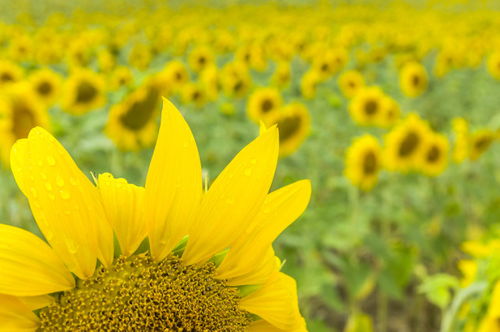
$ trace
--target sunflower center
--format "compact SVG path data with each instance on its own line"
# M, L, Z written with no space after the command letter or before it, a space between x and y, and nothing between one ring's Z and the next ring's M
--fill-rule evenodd
M37 90L40 95L45 95L43 96L49 95L52 91L52 86L49 82L45 81L43 81L37 86Z
M371 116L377 113L378 108L378 104L375 100L371 99L369 99L365 104L364 110L366 115Z
M417 75L413 75L412 78L412 84L416 87L418 87L419 86L421 81L419 76Z
M492 138L490 137L483 137L479 139L474 143L474 145L475 149L480 152L481 152L487 149L492 142Z
M413 131L409 131L406 135L402 141L398 151L400 156L402 157L406 157L412 154L417 148L420 143L419 137L417 133Z
M437 146L434 145L428 150L427 155L427 160L429 163L433 163L437 161L440 158L441 152Z
M261 105L261 109L263 113L266 113L273 109L273 102L269 99L264 99Z
M121 257L108 269L101 268L89 279L84 281L76 288L61 295L56 302L40 312L41 331L59 331L63 329L70 331L244 331L251 321L249 314L238 308L239 298L237 289L225 286L225 281L214 279L215 265L211 262L200 265L185 266L177 256L170 256L158 263L153 261L149 255L143 254L127 258Z
M279 138L280 142L284 142L285 141L294 135L299 129L301 125L301 118L298 116L294 116L290 117L287 117L283 119L278 122L279 134Z
M159 93L156 89L150 88L144 98L133 102L128 111L123 114L120 119L123 125L132 130L139 130L145 126L149 121L153 115L160 98Z
M30 108L24 101L20 100L15 100L13 103L12 133L14 134L17 139L25 138L28 136L29 132L35 125L35 120L33 112Z
M0 76L0 80L3 82L10 82L14 80L13 74L12 76L9 72L3 72Z
M91 84L92 83L86 81L82 81L78 86L77 90L76 99L76 103L86 103L90 102L94 100L98 93L98 91L95 86Z
M368 151L365 155L364 157L363 164L363 171L366 175L370 175L376 172L378 166L376 154L372 151Z

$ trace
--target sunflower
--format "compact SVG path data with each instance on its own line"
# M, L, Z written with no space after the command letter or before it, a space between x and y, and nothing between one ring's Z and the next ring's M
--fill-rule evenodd
M469 135L468 122L463 118L459 117L452 120L452 127L454 135L455 140L453 150L453 159L456 163L460 163L464 161L468 157L469 153Z
M300 81L300 87L301 93L304 98L309 99L313 98L316 94L317 87L321 81L321 76L316 70L312 69L310 69L303 75Z
M22 79L23 75L23 71L22 68L15 64L11 62L7 61L0 61L0 87L2 87L6 85L18 82Z
M120 66L118 67L112 71L110 79L110 86L112 90L115 90L120 88L123 87L129 86L133 81L133 77L132 73L128 67L124 66Z
M131 50L128 57L129 64L136 68L140 70L145 70L149 65L152 60L152 56L150 46L146 44L142 43L136 43Z
M49 105L55 101L58 96L61 85L61 79L60 75L48 68L44 68L36 71L30 74L29 78L33 91L40 100L45 103Z
M352 119L358 124L367 126L380 124L384 115L384 100L385 96L381 89L377 87L365 87L360 89L351 101L349 105L349 111Z
M227 96L232 97L239 98L244 97L247 93L251 86L251 78L249 73L248 68L244 63L240 62L231 62L233 63L226 64L221 73L220 81L222 89Z
M272 241L303 212L310 198L310 182L302 180L268 194L274 174L278 153L278 130L274 127L264 132L240 152L218 177L207 191L203 192L201 167L195 142L188 126L175 106L166 101L159 135L144 188L130 184L107 173L98 175L95 187L78 168L67 152L51 135L41 128L33 129L28 138L17 142L13 148L11 157L14 176L21 190L27 197L38 225L48 243L26 231L9 225L0 225L0 265L5 273L0 274L0 299L2 306L0 328L35 330L158 330L235 331L306 331L305 323L299 312L295 280L279 271L280 263L272 251ZM137 250L147 236L149 249ZM117 249L113 244L114 235L117 240Z
M65 83L65 93L63 103L63 110L75 115L81 115L104 104L105 99L104 96L104 91L105 85L104 80L101 75L89 70L79 68L81 69L74 70Z
M429 135L432 133L427 123L416 114L412 113L401 123L395 127L386 135L385 140L384 159L385 165L388 169L396 171L407 171L415 169L417 162L420 158L426 144L425 143Z
M200 77L200 84L202 85L207 97L207 99L212 101L217 99L219 92L220 88L219 83L219 73L218 69L216 65L212 65L207 67L201 72Z
M161 79L165 81L165 84L171 85L172 90L177 90L181 88L189 79L189 75L186 66L180 61L175 60L168 63L165 67L158 75Z
M27 137L29 132L33 127L38 126L49 128L49 117L45 107L39 101L28 84L18 83L7 90L0 98L0 159L5 165L9 166L9 154L11 146L19 139Z
M379 143L375 137L368 134L363 135L363 136L356 138L352 145L347 150L344 174L350 181L354 185L365 191L371 190L378 181L378 174L382 167L382 150Z
M266 120L280 109L282 102L282 98L278 90L273 88L260 88L253 92L248 99L247 110L247 114L250 119L255 122L263 121L263 122L267 123Z
M275 70L271 78L271 80L272 84L278 87L283 88L290 84L291 78L291 68L290 63L282 61L280 61L277 65Z
M492 53L489 57L487 63L487 68L492 77L498 80L500 80L500 51L499 51Z
M188 61L190 67L193 71L198 73L202 71L206 68L214 64L215 60L214 52L205 46L201 46L194 49L189 55Z
M206 93L201 84L191 83L187 83L182 87L181 94L183 103L188 104L193 104L199 107L203 106L207 101L207 97Z
M359 71L354 70L350 70L345 72L339 77L338 82L339 87L345 97L350 98L354 97L360 89L365 86L365 81L362 75Z
M490 146L494 142L496 138L495 132L487 129L483 129L475 132L470 135L469 142L469 158L472 160L477 160Z
M417 62L410 62L404 65L400 73L400 86L402 91L406 96L411 97L417 97L421 95L427 89L428 83L428 76L424 66Z
M399 121L401 113L400 107L398 103L392 98L388 96L385 96L382 101L382 109L383 111L381 117L378 118L378 124L383 127L390 127L394 125Z
M106 134L111 138L120 149L125 150L136 150L153 145L156 136L157 126L157 115L159 110L160 98L160 92L153 84L148 84L136 90L129 95L120 103L111 108L105 130Z
M421 153L420 156L420 160L417 162L419 170L425 174L431 176L436 176L442 173L446 169L448 162L449 143L445 136L435 133L431 133L433 134L428 135Z
M311 120L310 115L307 109L303 104L297 103L292 103L282 107L280 111L274 113L267 118L266 126L276 124L280 132L279 139L280 145L280 149L279 153L281 157L284 157L290 155L298 149L310 132L311 126Z

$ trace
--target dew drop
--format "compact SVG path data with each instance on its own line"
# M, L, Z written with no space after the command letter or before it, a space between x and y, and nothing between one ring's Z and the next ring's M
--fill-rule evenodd
M69 181L71 185L75 185L75 186L77 185L77 181L74 177L70 177Z
M56 198L54 194L50 194L48 195L51 200L55 200L55 198Z
M49 191L51 191L53 188L51 183L50 182L46 182L45 184L45 188Z
M70 193L66 192L68 191L62 190L61 189L60 194L61 198L64 199L69 199L71 197Z
M70 254L74 254L78 251L78 247L76 243L72 240L67 238L65 241L66 245L67 248Z
M251 164L255 165L257 162L257 160L256 159L252 159L251 162Z
M244 173L245 176L250 176L252 173L252 169L249 168L245 170Z
M30 190L33 197L33 198L37 198L38 194L38 193L35 188L31 188Z
M64 185L64 181L62 177L58 175L56 178L56 183L59 187L63 187Z
M54 158L54 157L49 155L49 156L46 157L46 162L47 160L48 165L53 166L57 163L56 162Z
M42 179L46 180L47 179L47 175L45 173L41 172L40 175Z

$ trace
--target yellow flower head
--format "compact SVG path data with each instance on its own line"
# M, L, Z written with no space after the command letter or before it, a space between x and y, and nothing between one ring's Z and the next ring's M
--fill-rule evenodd
M307 109L303 104L297 103L292 103L283 107L282 109L266 118L266 125L276 124L280 132L279 138L280 150L279 152L282 157L290 155L297 150L309 134L311 127L311 120L310 115Z
M339 77L338 82L339 87L345 97L350 98L354 97L359 91L359 90L365 86L365 81L363 77L359 71L354 70L350 70L345 72Z
M182 99L183 103L188 104L193 104L199 107L204 105L207 101L207 97L206 93L201 84L188 83L183 86L181 91Z
M133 83L133 77L132 73L128 67L124 66L119 66L112 71L110 78L109 85L110 83L110 88L113 90L119 89L119 88L128 86Z
M424 66L417 62L410 62L404 65L400 73L400 86L402 91L406 96L411 97L417 97L421 95L427 89L428 81L428 76Z
M428 135L423 148L419 161L417 161L418 167L424 174L431 176L436 176L440 174L444 171L447 166L448 162L448 158L449 146L448 141L444 135L433 133Z
M36 96L33 92L29 84L22 83L18 83L7 90L0 98L0 159L4 165L9 165L9 154L11 146L19 139L27 137L29 132L33 127L40 126L45 128L49 128L49 117L46 108L41 104Z
M10 272L0 274L1 328L35 330L179 330L216 331L223 327L231 331L307 331L299 310L295 281L279 270L281 265L271 248L273 240L304 211L310 196L310 182L302 180L269 193L278 158L278 131L276 127L266 130L238 154L216 179L207 191L203 191L201 166L195 141L188 126L175 106L165 100L160 131L144 187L140 187L106 173L97 176L95 187L78 167L60 143L42 128L34 128L27 138L17 142L12 150L11 159L14 176L21 190L28 198L34 217L47 242L24 230L9 225L0 225L0 269ZM146 237L150 248L137 250ZM118 248L112 243L116 236Z
M215 57L212 51L208 47L204 46L200 46L192 51L189 55L189 65L191 69L195 72L202 72L206 68L214 64L215 60Z
M379 172L382 167L382 150L376 138L367 134L357 138L347 150L346 157L344 174L351 182L354 185L365 191L371 190L377 182Z
M315 96L317 87L318 85L321 81L321 76L316 70L312 69L306 72L302 77L300 81L300 85L301 93L304 98L309 99L313 98Z
M153 145L156 138L157 126L157 116L159 111L160 99L160 93L154 85L150 84L146 84L129 95L120 103L111 108L107 124L105 130L106 134L111 138L120 149L125 150L136 150Z
M358 92L351 101L349 105L349 111L352 119L358 124L367 126L380 125L385 119L384 109L386 105L384 101L385 96L381 89L377 87L364 87L358 91Z
M274 113L278 112L281 107L282 103L282 98L278 90L273 88L261 88L254 91L249 97L247 107L247 113L249 118L253 121L257 123L261 121L268 123L267 119L273 116Z
M64 84L64 94L62 104L63 110L74 115L80 115L99 107L104 104L105 100L104 94L105 84L103 77L95 72L85 69L78 69L73 71L73 72Z
M470 135L469 142L469 158L472 160L477 160L481 155L487 151L490 146L496 139L496 135L494 131L486 129L482 129L475 132Z
M458 163L463 162L469 155L469 135L468 122L463 118L459 117L452 120L452 127L454 135L454 140L455 138L453 149L453 160Z
M23 71L22 68L11 62L7 61L0 61L0 87L1 87L14 83L18 82L22 79L23 75Z
M487 68L492 77L498 80L500 80L500 51L499 51L492 53L489 57L487 63Z
M421 158L426 145L426 141L432 133L427 123L416 114L412 113L401 123L392 129L385 137L384 160L385 165L389 170L401 171L405 172L416 168L418 162Z
M44 103L49 105L55 102L59 95L60 90L62 81L60 75L48 68L43 68L45 69L40 69L30 74L29 78L33 91L38 98Z

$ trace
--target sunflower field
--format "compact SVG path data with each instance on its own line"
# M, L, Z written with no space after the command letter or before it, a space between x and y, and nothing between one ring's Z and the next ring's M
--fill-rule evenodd
M55 331L448 332L500 332L500 15L499 0L319 0L247 1L115 0L105 1L21 0L0 2L0 327L0 331Z

